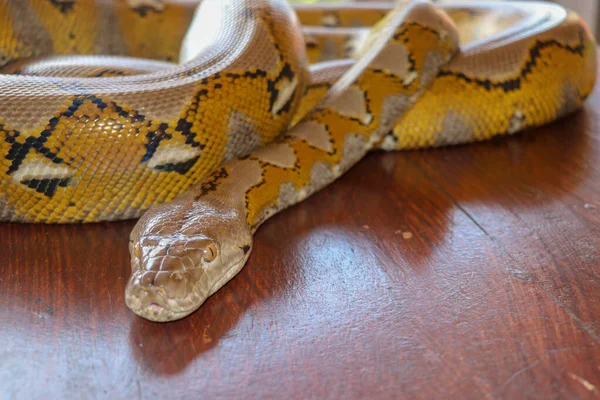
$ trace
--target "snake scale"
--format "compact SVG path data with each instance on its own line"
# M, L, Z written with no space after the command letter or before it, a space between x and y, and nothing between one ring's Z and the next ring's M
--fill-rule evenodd
M422 0L396 5L388 3L296 6L295 12L285 0L204 0L199 7L195 0L0 0L0 221L60 223L104 221L141 217L130 236L130 248L133 272L126 289L126 304L137 314L153 321L170 321L190 314L241 269L252 251L252 235L266 219L330 184L373 149L400 150L471 142L514 133L553 121L578 109L594 87L596 72L595 40L577 14L548 3L465 2L434 5Z

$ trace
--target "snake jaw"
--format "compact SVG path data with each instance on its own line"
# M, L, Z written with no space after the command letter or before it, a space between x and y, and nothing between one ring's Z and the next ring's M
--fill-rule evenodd
M139 274L134 274L130 280L126 292L125 300L127 305L133 312L139 316L154 322L166 322L180 319L192 313L199 308L208 296L201 296L199 291L194 290L183 298L179 299L168 297L166 290L160 287L142 288L139 284Z
M158 322L175 320L183 317L195 311L208 296L204 295L210 278L209 270L211 262L218 258L218 244L203 236L195 235L190 236L179 234L173 235L146 235L131 244L130 248L132 261L133 273L128 283L126 291L126 304L137 314L147 319Z
M144 274L143 272L139 272L132 275L127 287L125 299L128 307L139 316L152 321L159 322L164 322L176 320L184 317L190 314L200 307L208 296L203 288L207 279L203 279L206 275L197 280L195 284L191 282L185 282L191 284L192 289L184 295L180 297L171 297L168 291L165 287L157 285L147 286L142 283ZM182 279L191 280L189 276Z
M220 274L212 274L205 270L196 275L191 290L182 297L177 298L169 297L168 290L163 286L152 285L148 286L143 283L145 271L141 270L136 271L132 276L127 286L125 299L128 307L139 316L154 322L167 322L180 319L194 312L213 294L241 270L248 258L250 251L245 249L242 258L232 263L222 264L229 266L221 270ZM192 284L190 276L182 274L181 279Z

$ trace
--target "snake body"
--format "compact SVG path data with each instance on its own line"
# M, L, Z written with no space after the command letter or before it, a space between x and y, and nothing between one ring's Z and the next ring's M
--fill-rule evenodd
M555 120L579 108L594 86L596 71L595 40L577 15L547 3L462 3L437 7L422 1L395 7L385 4L298 7L296 11L302 24L322 26L301 30L294 14L284 0L205 0L193 16L194 0L65 1L61 0L0 1L0 220L27 222L82 222L134 218L145 212L130 236L133 273L126 290L126 304L139 315L158 322L178 319L194 311L242 268L252 250L252 235L264 220L331 183L372 149L395 150L471 142L514 133ZM307 55L312 62L326 61L308 68Z
M229 158L245 154L276 137L289 123L303 92L307 70L303 39L294 14L284 0L221 0L203 2L183 43L179 65L149 73L119 77L76 77L0 74L0 187L0 219L24 222L84 222L133 218L152 205L168 201ZM46 0L11 1L1 0L0 15L11 15L13 24L0 32L0 41L6 49L4 59L33 56L33 73L41 68L38 58L48 54L107 52L125 42L131 46L119 56L138 55L139 41L153 27L148 25L130 38L125 29L111 31L103 27L117 20L123 25L137 14L142 22L154 15L169 16L170 6L161 2L96 2L89 0L58 2ZM52 48L32 50L39 34L30 32L29 26L43 28L52 39ZM101 15L93 28L82 18L84 10ZM168 60L174 56L171 48L148 55ZM127 63L126 72L151 67ZM152 40L158 41L155 32L142 48L152 47ZM189 2L174 1L171 8L178 9ZM72 50L70 43L87 46ZM161 25L178 24L176 20ZM107 66L108 74L116 68ZM104 38L105 30L113 33ZM150 8L155 3L163 8ZM25 22L23 16L33 19Z

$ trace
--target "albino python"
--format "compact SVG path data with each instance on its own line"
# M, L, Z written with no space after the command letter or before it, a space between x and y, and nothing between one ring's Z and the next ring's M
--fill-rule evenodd
M577 110L593 88L596 75L595 40L577 15L552 4L480 2L433 5L420 0L406 5L379 4L295 7L300 21L285 0L205 0L198 8L195 0L0 0L0 221L58 223L115 220L142 216L131 234L130 247L133 272L126 290L126 303L136 314L154 321L168 321L188 316L241 269L252 251L252 234L269 217L331 183L373 149L393 150L463 143L514 133L549 122Z

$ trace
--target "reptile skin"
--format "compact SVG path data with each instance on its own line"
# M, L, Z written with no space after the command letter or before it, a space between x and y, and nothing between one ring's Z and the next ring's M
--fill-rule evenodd
M8 63L15 58L31 63L29 75L0 75L0 220L55 223L100 221L134 218L150 207L170 200L226 160L247 153L278 136L290 122L307 82L307 66L302 35L293 11L284 0L224 0L203 2L192 22L193 9L182 10L189 2L164 2L133 0L126 2L81 0L76 2L60 2L49 0L0 0L0 59L4 59L8 69L28 69L19 63L16 68ZM45 63L38 58L49 55L109 53L120 56L144 56L165 60L177 60L177 47L171 44L183 39L180 64L161 69L157 62L143 64L125 59L87 58L92 74L101 61L105 66L92 77L36 76ZM159 69L154 72L119 77L118 64L124 62L126 75L141 69ZM169 40L158 39L158 31ZM190 25L188 34L180 27Z
M139 315L155 321L169 321L189 315L242 268L251 251L253 232L269 217L331 183L372 149L396 150L471 142L514 133L552 121L578 109L592 90L596 74L595 41L578 16L557 6L541 3L474 2L437 7L422 1L396 7L389 4L296 7L303 29L284 0L205 0L192 19L194 1L125 0L121 1L0 0L0 213L0 220L27 222L82 222L134 218L146 211L131 234L132 275L126 290L126 304ZM324 62L307 67L307 59Z

